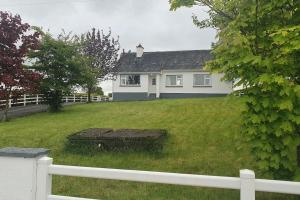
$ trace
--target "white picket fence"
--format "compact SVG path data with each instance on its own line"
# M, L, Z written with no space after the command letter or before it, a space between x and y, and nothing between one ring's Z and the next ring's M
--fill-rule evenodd
M53 164L53 159L47 156L47 152L43 154L38 153L39 149L37 151L30 149L24 149L4 148L0 153L0 199L7 200L66 200L92 200L82 198L53 195L51 191L52 185L52 175L67 176L82 177L113 180L119 180L141 182L178 185L215 188L231 189L240 190L240 200L255 200L255 191L291 194L300 195L300 182L281 181L275 180L256 179L253 171L245 169L240 171L240 177L213 176L173 173L157 172L130 170L85 167L58 165ZM30 153L35 152L36 157ZM27 150L30 154L25 154Z
M35 95L31 95L25 94L20 97L16 99L9 99L9 108L17 106L24 106L36 104L36 105L44 103L43 102L43 95L39 94ZM62 98L62 102L64 103L86 102L88 101L88 97L87 95L81 96L83 95L77 95L76 94L69 96L65 96ZM97 96L91 96L91 101L94 102L106 101L110 101L111 100L107 97ZM6 102L6 100L0 100L0 107L1 107L5 106Z

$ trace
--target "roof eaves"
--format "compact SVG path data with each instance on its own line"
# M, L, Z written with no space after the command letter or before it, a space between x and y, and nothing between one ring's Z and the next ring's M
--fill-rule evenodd
M162 72L152 71L154 72L148 71L150 72L118 72L118 74L158 74Z

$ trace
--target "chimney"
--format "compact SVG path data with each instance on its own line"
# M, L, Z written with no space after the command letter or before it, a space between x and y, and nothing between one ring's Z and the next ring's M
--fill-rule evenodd
M144 51L144 47L140 44L137 46L136 47L136 57L142 57Z

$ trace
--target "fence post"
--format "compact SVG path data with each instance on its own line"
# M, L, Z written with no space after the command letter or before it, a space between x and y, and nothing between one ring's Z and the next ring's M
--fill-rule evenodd
M10 97L8 104L9 102L9 108L13 107L12 106L12 99Z
M49 151L50 150L37 148L38 149L28 148L17 148L12 147L0 149L0 199L3 200L47 200L45 199L36 198L36 193L42 188L37 188L42 182L37 180L38 174L40 170L38 170L38 161L46 156Z
M23 105L26 106L26 94L24 94L23 97Z
M241 190L240 188L240 200L255 200L255 175L254 171L246 169L242 169L244 170L240 170Z
M67 104L68 102L68 96L66 96L66 100L65 100Z
M36 103L38 106L39 102L39 95L37 93L36 98Z
M76 98L74 93L73 98L73 102L76 102Z
M82 102L82 95L80 98L80 102Z
M49 166L53 163L53 159L48 157L43 157L38 160L37 171L37 183L36 181L37 187L36 196L36 200L47 200L49 195L51 195L52 181L52 174L51 176L48 172Z

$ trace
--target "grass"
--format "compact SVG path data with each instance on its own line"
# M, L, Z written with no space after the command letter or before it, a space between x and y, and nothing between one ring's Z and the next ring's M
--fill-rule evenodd
M228 176L239 176L239 169L245 168L254 169L257 177L263 177L255 167L254 162L247 145L240 142L240 113L243 107L240 100L232 98L206 98L202 99L159 100L155 101L99 103L84 105L75 105L66 107L63 112L55 114L51 113L41 113L13 120L7 123L0 123L0 147L14 146L23 147L42 147L51 149L50 156L54 158L54 164L61 164L85 166L172 172ZM229 200L239 199L239 191L190 187L120 181L99 180L93 179L55 176L53 182L53 193L61 195L113 200L129 200L133 199L156 200L165 199L182 200L186 199L209 200ZM66 136L80 130L93 127L112 128L160 128L168 130L169 136L164 149L161 153L131 152L118 152L76 153L65 150ZM296 199L297 197L290 195L282 195L263 193L257 193L257 199L268 199L276 200L283 199Z

